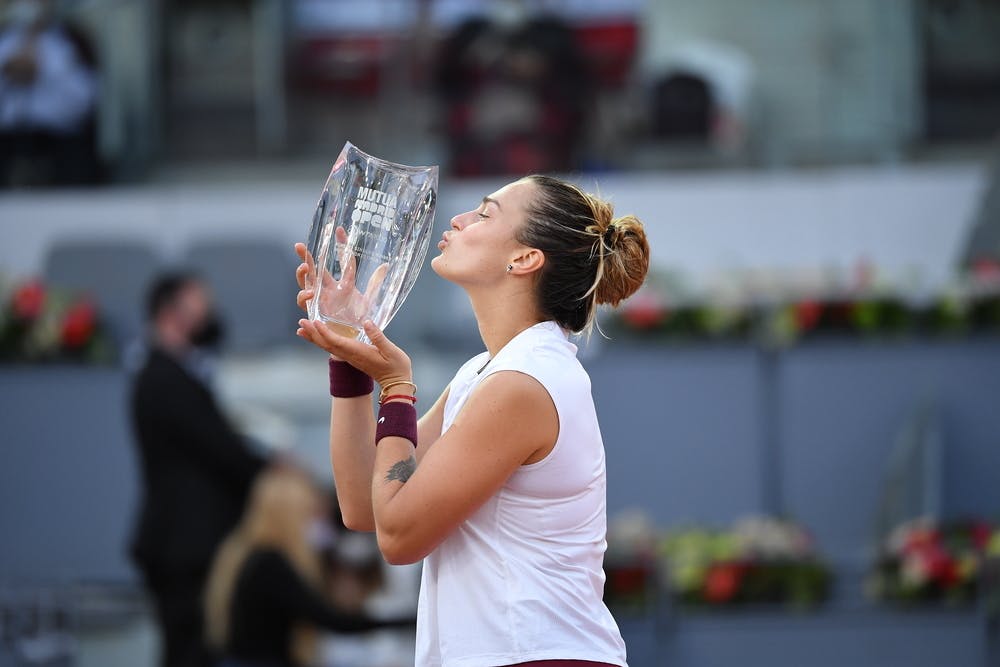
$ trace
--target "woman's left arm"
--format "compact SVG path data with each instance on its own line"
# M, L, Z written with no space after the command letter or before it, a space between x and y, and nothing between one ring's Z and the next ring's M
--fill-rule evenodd
M412 444L406 439L391 436L380 440L376 454L372 484L372 496L377 538L382 555L391 564L413 563L423 558L502 487L511 474L529 460L540 458L550 452L558 434L558 416L547 391L533 377L514 371L499 371L487 377L471 395L451 426L416 465Z

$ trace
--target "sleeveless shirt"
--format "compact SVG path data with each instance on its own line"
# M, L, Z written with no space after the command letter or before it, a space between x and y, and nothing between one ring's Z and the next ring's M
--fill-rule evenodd
M603 558L606 547L606 482L604 450L588 376L576 356L576 347L555 322L545 321L518 333L491 360L487 351L472 358L459 369L452 382L444 409L442 433L448 429L472 392L491 373L514 370L533 377L546 389L556 409L559 423L557 439L551 452L540 461L522 466L509 477L504 486L424 559L418 605L416 663L420 667L489 667L545 659L588 660L626 666L625 647L617 625L602 600L604 583Z

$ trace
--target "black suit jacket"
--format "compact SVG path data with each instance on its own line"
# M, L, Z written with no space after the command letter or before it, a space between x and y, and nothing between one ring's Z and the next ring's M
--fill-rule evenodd
M130 399L134 433L139 450L144 486L144 498L129 548L133 561L151 578L166 578L203 575L207 571L218 545L235 526L241 516L251 482L265 463L264 459L251 451L226 420L209 389L168 353L154 347L135 380Z

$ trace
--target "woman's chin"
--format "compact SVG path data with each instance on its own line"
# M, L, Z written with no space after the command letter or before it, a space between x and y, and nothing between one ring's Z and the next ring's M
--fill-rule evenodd
M435 274L444 279L451 282L456 282L454 272L455 271L449 270L447 260L440 254L431 259L430 265Z

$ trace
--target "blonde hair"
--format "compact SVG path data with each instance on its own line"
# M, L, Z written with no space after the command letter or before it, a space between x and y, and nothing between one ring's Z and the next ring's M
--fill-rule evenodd
M232 602L238 575L247 557L255 548L265 547L278 548L306 581L318 588L322 586L322 570L318 555L307 541L306 531L319 503L319 494L303 473L289 469L267 469L258 476L252 488L248 506L240 522L218 548L209 575L204 596L206 638L210 646L223 652L229 637ZM292 651L294 659L304 665L314 661L317 635L315 628L307 624L299 624L293 630Z
M536 186L537 192L528 206L525 224L516 233L518 242L542 251L546 259L537 283L538 303L545 316L574 332L590 331L598 305L607 304L614 307L638 290L645 279L649 267L650 249L642 223L633 215L615 217L612 203L584 191L572 183L545 175L532 175L525 178Z

